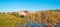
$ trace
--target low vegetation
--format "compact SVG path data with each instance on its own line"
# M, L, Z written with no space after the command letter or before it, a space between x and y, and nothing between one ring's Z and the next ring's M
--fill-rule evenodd
M23 27L24 26L25 27L26 24L28 22L25 19L22 19L22 18L18 18L12 15L9 15L9 14L0 14L0 27ZM23 24L24 24L24 25ZM23 26L22 26L23 25Z
M18 17L19 15L14 13L12 14L0 14L0 27L28 27L26 25L31 22L33 22L39 24L39 23L42 24L40 23L45 22L43 23L49 27L53 27L58 24L60 24L60 10L46 10L48 11L43 11L31 12L26 12L26 14L28 15L24 16L25 15ZM20 19L20 17L21 17L21 18ZM24 17L24 18L23 19L23 17ZM28 22L28 23L27 24L27 22Z

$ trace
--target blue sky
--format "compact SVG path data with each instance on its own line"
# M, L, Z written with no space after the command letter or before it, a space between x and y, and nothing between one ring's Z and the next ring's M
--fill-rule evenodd
M51 10L49 9L55 10L56 9L60 9L60 0L0 0L0 12L6 12L19 11L24 10L33 11L46 10Z

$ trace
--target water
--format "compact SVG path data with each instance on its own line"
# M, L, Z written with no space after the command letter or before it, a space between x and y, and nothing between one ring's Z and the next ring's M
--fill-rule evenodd
M60 24L58 24L54 27L60 27Z
M40 24L35 23L31 23L27 24L30 26L28 27L49 27L45 25L44 22ZM60 24L58 24L54 27L60 27Z
M28 24L30 27L46 27L48 26L44 25L44 23L39 24L35 23L32 23L32 22Z

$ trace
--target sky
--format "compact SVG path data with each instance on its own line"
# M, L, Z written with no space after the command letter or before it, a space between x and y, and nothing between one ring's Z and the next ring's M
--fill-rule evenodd
M60 0L0 0L0 12L9 12L20 11L25 10L32 11L36 11L47 10L51 10L60 9Z

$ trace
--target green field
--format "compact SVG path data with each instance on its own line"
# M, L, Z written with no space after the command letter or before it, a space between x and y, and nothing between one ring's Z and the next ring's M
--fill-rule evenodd
M23 26L25 27L26 23L27 25L27 20L22 18L18 18L12 15L6 14L0 14L0 27L22 27L22 24L25 24Z

